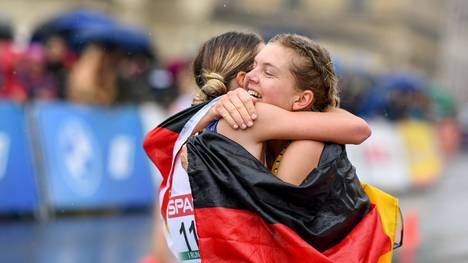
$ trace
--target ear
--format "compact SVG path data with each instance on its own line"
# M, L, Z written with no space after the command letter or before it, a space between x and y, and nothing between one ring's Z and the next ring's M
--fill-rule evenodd
M301 91L301 93L297 95L293 103L292 108L293 111L300 111L309 108L312 103L314 99L314 93L310 90L304 90L306 91Z
M242 71L239 71L236 76L235 79L236 83L239 87L244 88L245 86L245 80L246 72Z

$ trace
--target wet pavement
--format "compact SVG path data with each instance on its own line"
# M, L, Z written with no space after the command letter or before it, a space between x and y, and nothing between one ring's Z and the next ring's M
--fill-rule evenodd
M137 262L150 253L152 226L152 216L150 212L113 216L88 216L56 218L45 223L40 223L34 220L0 220L0 262L14 263L19 262L57 263L108 262L118 263ZM404 247L398 250L394 262L409 262L432 263L447 262L454 263L468 262L468 152L460 154L447 163L444 173L438 183L423 191L408 194L400 195L400 202L407 222L418 228L406 237Z
M149 254L151 245L152 221L151 213L140 213L115 216L85 217L71 217L54 219L42 224L33 220L28 220L0 222L0 262L11 263L21 262L46 263L72 263L113 262L118 263L139 262L144 256Z
M410 243L404 245L403 249L399 249L398 254L407 254L414 246L414 260L409 260L406 255L398 261L403 262L437 263L444 262L456 263L468 262L468 152L464 152L446 162L444 172L438 183L422 191L417 192L400 196L400 203L404 213L410 215L406 217L418 218L419 231L413 231L409 236L404 238ZM414 221L410 218L406 218L406 221Z

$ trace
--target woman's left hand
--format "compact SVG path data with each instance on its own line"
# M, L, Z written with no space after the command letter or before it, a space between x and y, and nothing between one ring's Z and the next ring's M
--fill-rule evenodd
M181 162L181 164L185 171L189 170L188 169L188 163L187 148L185 144L182 147L181 151L179 155L179 158Z
M240 88L228 92L213 108L213 110L217 116L226 120L230 126L236 129L240 127L243 129L253 126L253 122L257 116L256 110L254 105L257 99L249 95L246 90Z

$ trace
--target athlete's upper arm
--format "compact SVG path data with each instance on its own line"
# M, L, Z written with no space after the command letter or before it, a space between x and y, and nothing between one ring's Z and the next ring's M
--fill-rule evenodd
M339 109L334 109L329 112L292 112L273 105L262 103L256 103L255 106L258 116L253 127L245 130L240 130L228 129L233 136L257 143L269 140L312 140L326 142L333 142L342 144L353 143L359 144L370 135L370 128L364 120L346 111Z
M255 136L261 141L274 139L297 140L312 140L326 142L332 142L342 144L359 144L369 137L371 133L369 126L365 120L342 109L334 108L327 112L314 112L310 111L302 112L295 112L287 111L276 106L257 102L256 106L258 118L253 127Z
M319 163L321 154L323 150L324 144L320 142L308 140L302 140L298 141L293 141L287 148L281 160L277 175L282 180L292 184L299 185L302 183L307 176Z
M337 143L342 144L360 144L366 140L370 136L372 132L370 127L367 122L363 119L345 110L340 108L333 107L328 109L328 111L324 113L330 120L330 125L340 124L339 129L335 129L335 133L331 134L331 136L328 141Z

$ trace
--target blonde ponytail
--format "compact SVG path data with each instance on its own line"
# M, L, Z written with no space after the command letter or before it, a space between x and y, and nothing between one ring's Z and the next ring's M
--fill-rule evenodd
M306 37L293 34L280 34L271 39L269 43L278 43L293 50L302 60L300 64L294 64L291 70L295 78L296 82L298 88L304 90L312 90L314 94L314 100L311 106L312 111L324 111L329 107L339 107L339 100L337 88L337 78L329 52L317 43Z
M202 92L206 94L208 98L212 98L217 97L226 93L227 93L228 90L225 83L224 84L224 79L220 74L213 72L204 72L203 75L204 80L205 78L205 83L201 88Z
M252 67L255 57L257 53L259 44L264 41L258 35L253 33L231 32L226 32L209 40L203 44L193 63L193 71L197 85L200 89L194 98L193 104L198 104L209 101L228 92L230 83L240 71L248 72Z

